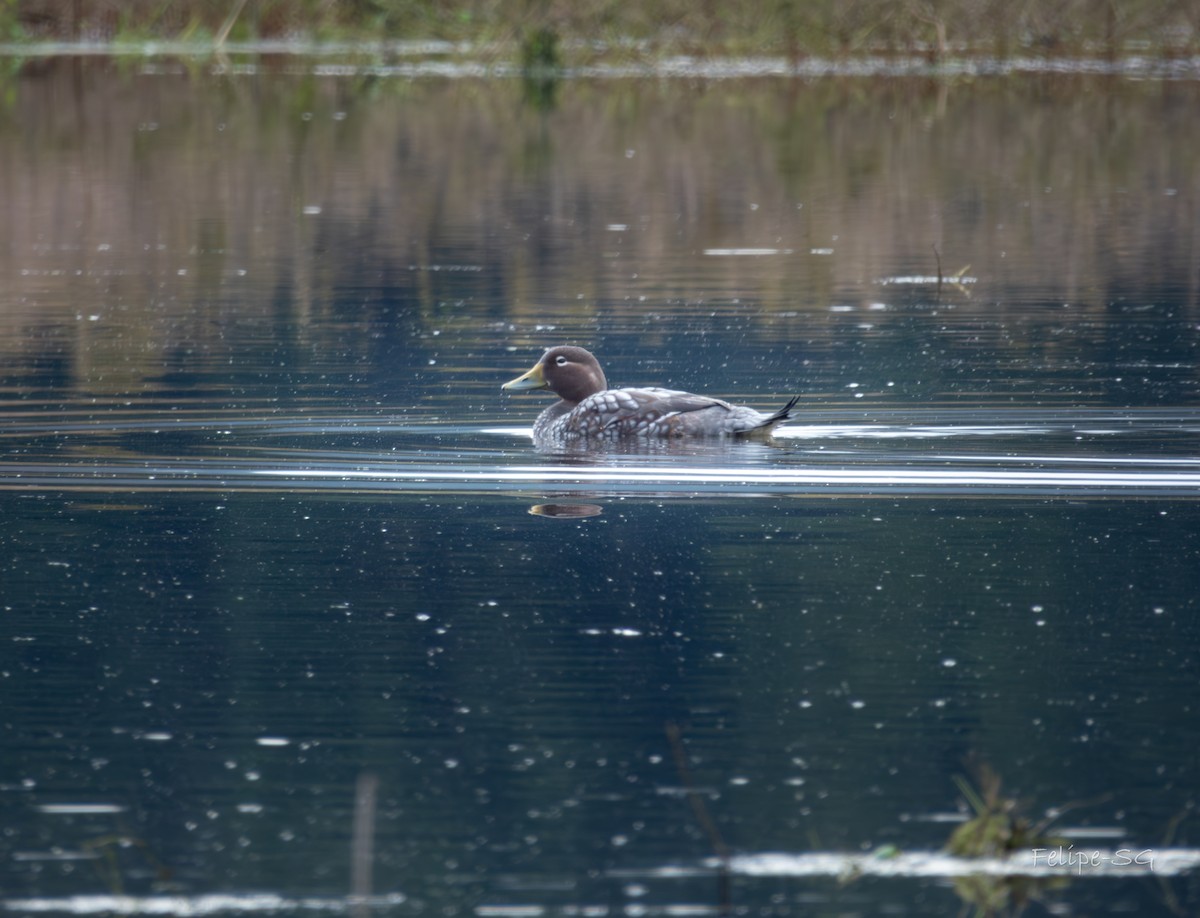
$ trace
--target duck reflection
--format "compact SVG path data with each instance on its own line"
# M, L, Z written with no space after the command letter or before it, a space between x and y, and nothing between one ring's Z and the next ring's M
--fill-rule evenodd
M532 515L560 519L581 519L599 515L603 512L603 508L597 504L577 503L548 503L533 505L528 511Z

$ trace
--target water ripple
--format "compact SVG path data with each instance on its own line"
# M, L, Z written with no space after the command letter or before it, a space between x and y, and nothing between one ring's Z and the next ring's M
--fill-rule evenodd
M182 460L45 463L6 463L0 466L0 490L50 489L71 491L256 490L394 492L449 491L467 493L510 491L602 496L651 495L697 495L724 496L861 494L1028 495L1067 498L1113 496L1200 497L1200 468L1162 470L1143 467L1112 469L996 468L960 467L918 468L883 464L848 467L819 466L782 468L609 466L587 467L546 464L502 465L481 463L455 466L426 462L383 461L367 464L327 461L309 464L297 457L282 463Z
M1021 419L967 412L885 417L869 423L813 423L785 427L773 446L726 441L642 442L570 447L555 455L534 452L526 426L487 427L408 422L392 417L330 417L196 416L165 421L162 417L9 418L0 431L9 450L0 463L0 489L71 491L283 491L515 493L610 497L633 496L713 496L728 497L910 494L975 497L1025 495L1054 498L1157 496L1200 497L1200 458L1194 448L1200 417L1193 413L1035 413Z

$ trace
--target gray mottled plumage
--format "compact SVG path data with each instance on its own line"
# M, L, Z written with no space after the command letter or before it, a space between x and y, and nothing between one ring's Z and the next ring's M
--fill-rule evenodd
M770 414L701 395L655 387L609 389L604 374L594 356L582 347L562 346L549 349L531 370L503 386L506 392L548 388L560 397L560 401L543 411L534 424L534 438L547 439L590 437L612 437L767 436L772 428L788 418L797 400L793 398L780 410Z

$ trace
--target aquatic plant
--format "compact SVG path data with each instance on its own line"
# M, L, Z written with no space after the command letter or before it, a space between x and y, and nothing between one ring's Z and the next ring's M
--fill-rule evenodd
M947 852L962 857L1005 857L1013 852L1065 844L1061 840L1043 834L1052 821L1048 819L1035 824L1022 814L1019 800L1001 795L1002 778L987 766L980 766L978 791L966 778L955 776L956 784L976 816L957 828L946 845Z
M542 25L530 30L521 41L520 62L525 100L539 110L548 111L554 107L558 84L562 76L562 65L559 47L559 36L556 30L550 26Z
M975 816L958 827L952 834L945 847L947 853L966 858L1005 858L1016 852L1065 845L1066 841L1044 834L1053 819L1035 823L1022 814L1019 800L1001 794L1002 779L987 765L978 768L978 789L962 776L955 776L956 784ZM954 885L955 893L980 916L998 915L1010 910L1017 914L1030 902L1049 890L1063 887L1068 881L1064 878L1045 879L1025 876L1000 876L980 874L956 879Z
M523 73L529 76L536 76L559 70L561 66L561 58L559 50L559 37L556 30L548 26L539 26L527 34L521 42L521 64Z

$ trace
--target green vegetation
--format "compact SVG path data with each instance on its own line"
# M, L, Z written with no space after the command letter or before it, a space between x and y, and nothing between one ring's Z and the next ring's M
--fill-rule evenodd
M120 0L0 0L0 37L9 40L178 40L222 42L276 39L339 40L439 39L527 46L531 35L558 36L564 49L579 56L599 48L636 49L639 53L849 55L860 53L919 53L934 57L968 54L1102 54L1113 57L1130 53L1193 54L1200 48L1200 6L1192 0L797 0L665 0L635 4L611 0L577 3L570 0Z
M975 816L954 831L946 846L946 851L958 857L975 858L1005 858L1013 853L1067 846L1066 840L1045 834L1052 820L1047 819L1035 824L1021 813L1019 800L1001 794L1001 778L987 766L979 768L978 790L965 779L956 778L959 789ZM981 874L957 879L954 884L956 894L979 916L1018 914L1032 901L1049 891L1066 885L1066 878L1040 879L1017 875L989 875Z
M1001 795L1001 778L988 768L982 768L980 778L980 787L978 791L965 779L955 779L960 790L976 815L955 830L946 846L947 852L962 857L1004 857L1014 852L1055 845L1067 845L1066 841L1043 834L1049 825L1049 820L1035 825L1019 812L1019 801Z

